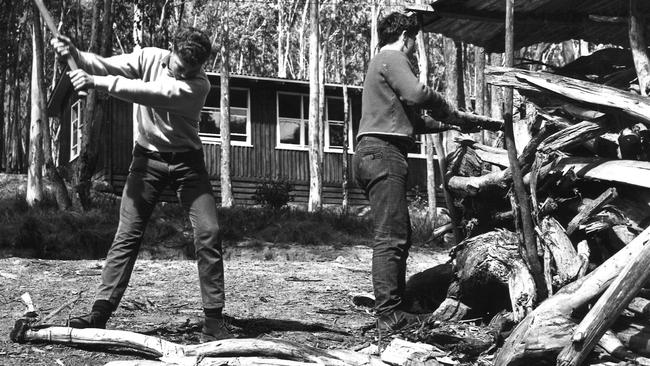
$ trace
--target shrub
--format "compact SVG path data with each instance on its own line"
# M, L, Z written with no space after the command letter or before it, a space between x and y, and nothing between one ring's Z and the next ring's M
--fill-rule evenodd
M285 206L290 202L293 201L293 196L290 195L291 190L293 189L293 185L285 181L266 181L256 186L256 191L253 197L256 203L275 209L279 209Z

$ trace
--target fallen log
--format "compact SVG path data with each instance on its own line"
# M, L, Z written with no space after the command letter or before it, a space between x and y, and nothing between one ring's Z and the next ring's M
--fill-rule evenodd
M454 266L459 284L459 300L477 312L495 314L504 309L511 307L516 321L520 320L531 310L536 298L536 291L535 284L526 264L520 253L519 240L515 233L500 229L467 239L459 245Z
M606 128L602 123L598 123L583 121L559 131L549 136L539 145L538 150L545 153L549 153L555 151L563 151L574 147L603 134L606 130Z
M175 361L180 360L196 362L207 357L224 357L236 355L249 356L258 356L319 364L338 366L349 365L362 365L371 364L370 356L346 350L322 350L282 340L252 339L228 339L193 345L181 345L155 337L127 331L96 329L77 329L66 327L50 327L38 329L31 329L29 322L21 319L17 321L15 326L10 335L12 341L20 343L37 341L64 344L110 346L117 346L124 347L149 356L154 356L164 362L168 360Z
M576 323L571 317L575 310L583 306L600 294L607 288L609 284L630 261L634 257L642 250L650 236L650 226L640 234L629 244L587 275L567 285L554 295L543 302L520 322L497 353L495 359L495 366L507 366L533 364L542 360L551 363L556 362L558 353L570 342Z

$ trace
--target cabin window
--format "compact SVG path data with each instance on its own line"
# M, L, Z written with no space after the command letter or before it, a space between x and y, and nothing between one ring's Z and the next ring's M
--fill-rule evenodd
M305 149L308 147L309 107L309 99L308 95L293 93L277 93L277 107L278 115L277 134L278 138L277 145L282 148L296 149Z
M343 148L344 132L344 107L343 98L337 97L326 97L325 120L325 151L330 152L341 152ZM353 137L351 123L349 123L348 130L348 152L353 152L352 145ZM351 119L351 110L348 115Z
M426 158L426 156L425 135L417 135L415 141L415 143L411 148L408 153L408 157L411 158L422 158L422 159ZM434 157L436 157L437 156L434 149Z
M70 119L71 123L70 126L70 162L77 158L80 154L81 144L81 137L82 135L81 126L83 122L83 101L80 99L73 104L71 108Z
M277 96L278 109L277 140L278 148L295 149L307 149L309 145L309 96L305 94L291 93L280 92ZM341 152L343 144L343 98L337 97L326 97L324 114L325 142L324 140L325 151L330 152ZM351 147L352 144L352 129L350 127L349 143Z
M230 139L232 145L245 146L251 146L250 99L249 90L242 88L230 88ZM199 122L199 135L204 143L221 143L220 124L221 120L220 109L220 86L213 86L210 90L204 107L201 113L201 118Z

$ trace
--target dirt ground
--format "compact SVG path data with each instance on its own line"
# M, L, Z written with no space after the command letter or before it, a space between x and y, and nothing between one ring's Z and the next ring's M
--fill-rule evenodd
M362 246L345 248L259 245L248 245L227 246L225 271L227 297L226 314L231 317L238 337L268 337L289 340L321 348L359 349L374 342L374 332L362 333L362 327L374 321L368 309L352 305L351 294L371 291L370 267L371 249ZM65 310L49 322L63 326L68 316L87 312L100 279L102 261L52 261L12 257L0 260L0 349L0 365L103 365L110 361L143 358L117 349L86 348L49 344L17 344L9 341L9 333L16 319L21 317L26 309L19 297L25 292L30 293L40 315L47 314L82 292L81 299L72 311ZM134 331L157 336L176 343L190 344L199 342L201 307L195 261L165 261L144 259L137 262L130 286L120 306L109 322L107 328ZM414 249L408 263L408 275L424 270L447 260L447 254L443 250Z

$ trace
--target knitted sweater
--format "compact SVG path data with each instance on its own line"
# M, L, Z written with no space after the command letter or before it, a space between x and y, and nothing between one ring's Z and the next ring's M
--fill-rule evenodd
M420 115L420 108L430 109L434 118L444 120L453 109L447 102L443 96L427 86L419 82L407 57L403 52L392 50L382 50L370 62L364 83L362 98L362 115L357 139L364 135L385 135L413 140L415 134L438 132L445 129L444 125L430 118L423 119Z
M198 135L200 114L210 88L209 80L203 69L191 79L181 80L175 79L167 66L172 52L157 48L144 48L131 53L105 58L91 53L79 52L79 67L94 76L95 88L122 100L134 103L134 120L137 125L137 133L136 140L139 145L151 150L165 152L177 152L201 149L202 145Z

